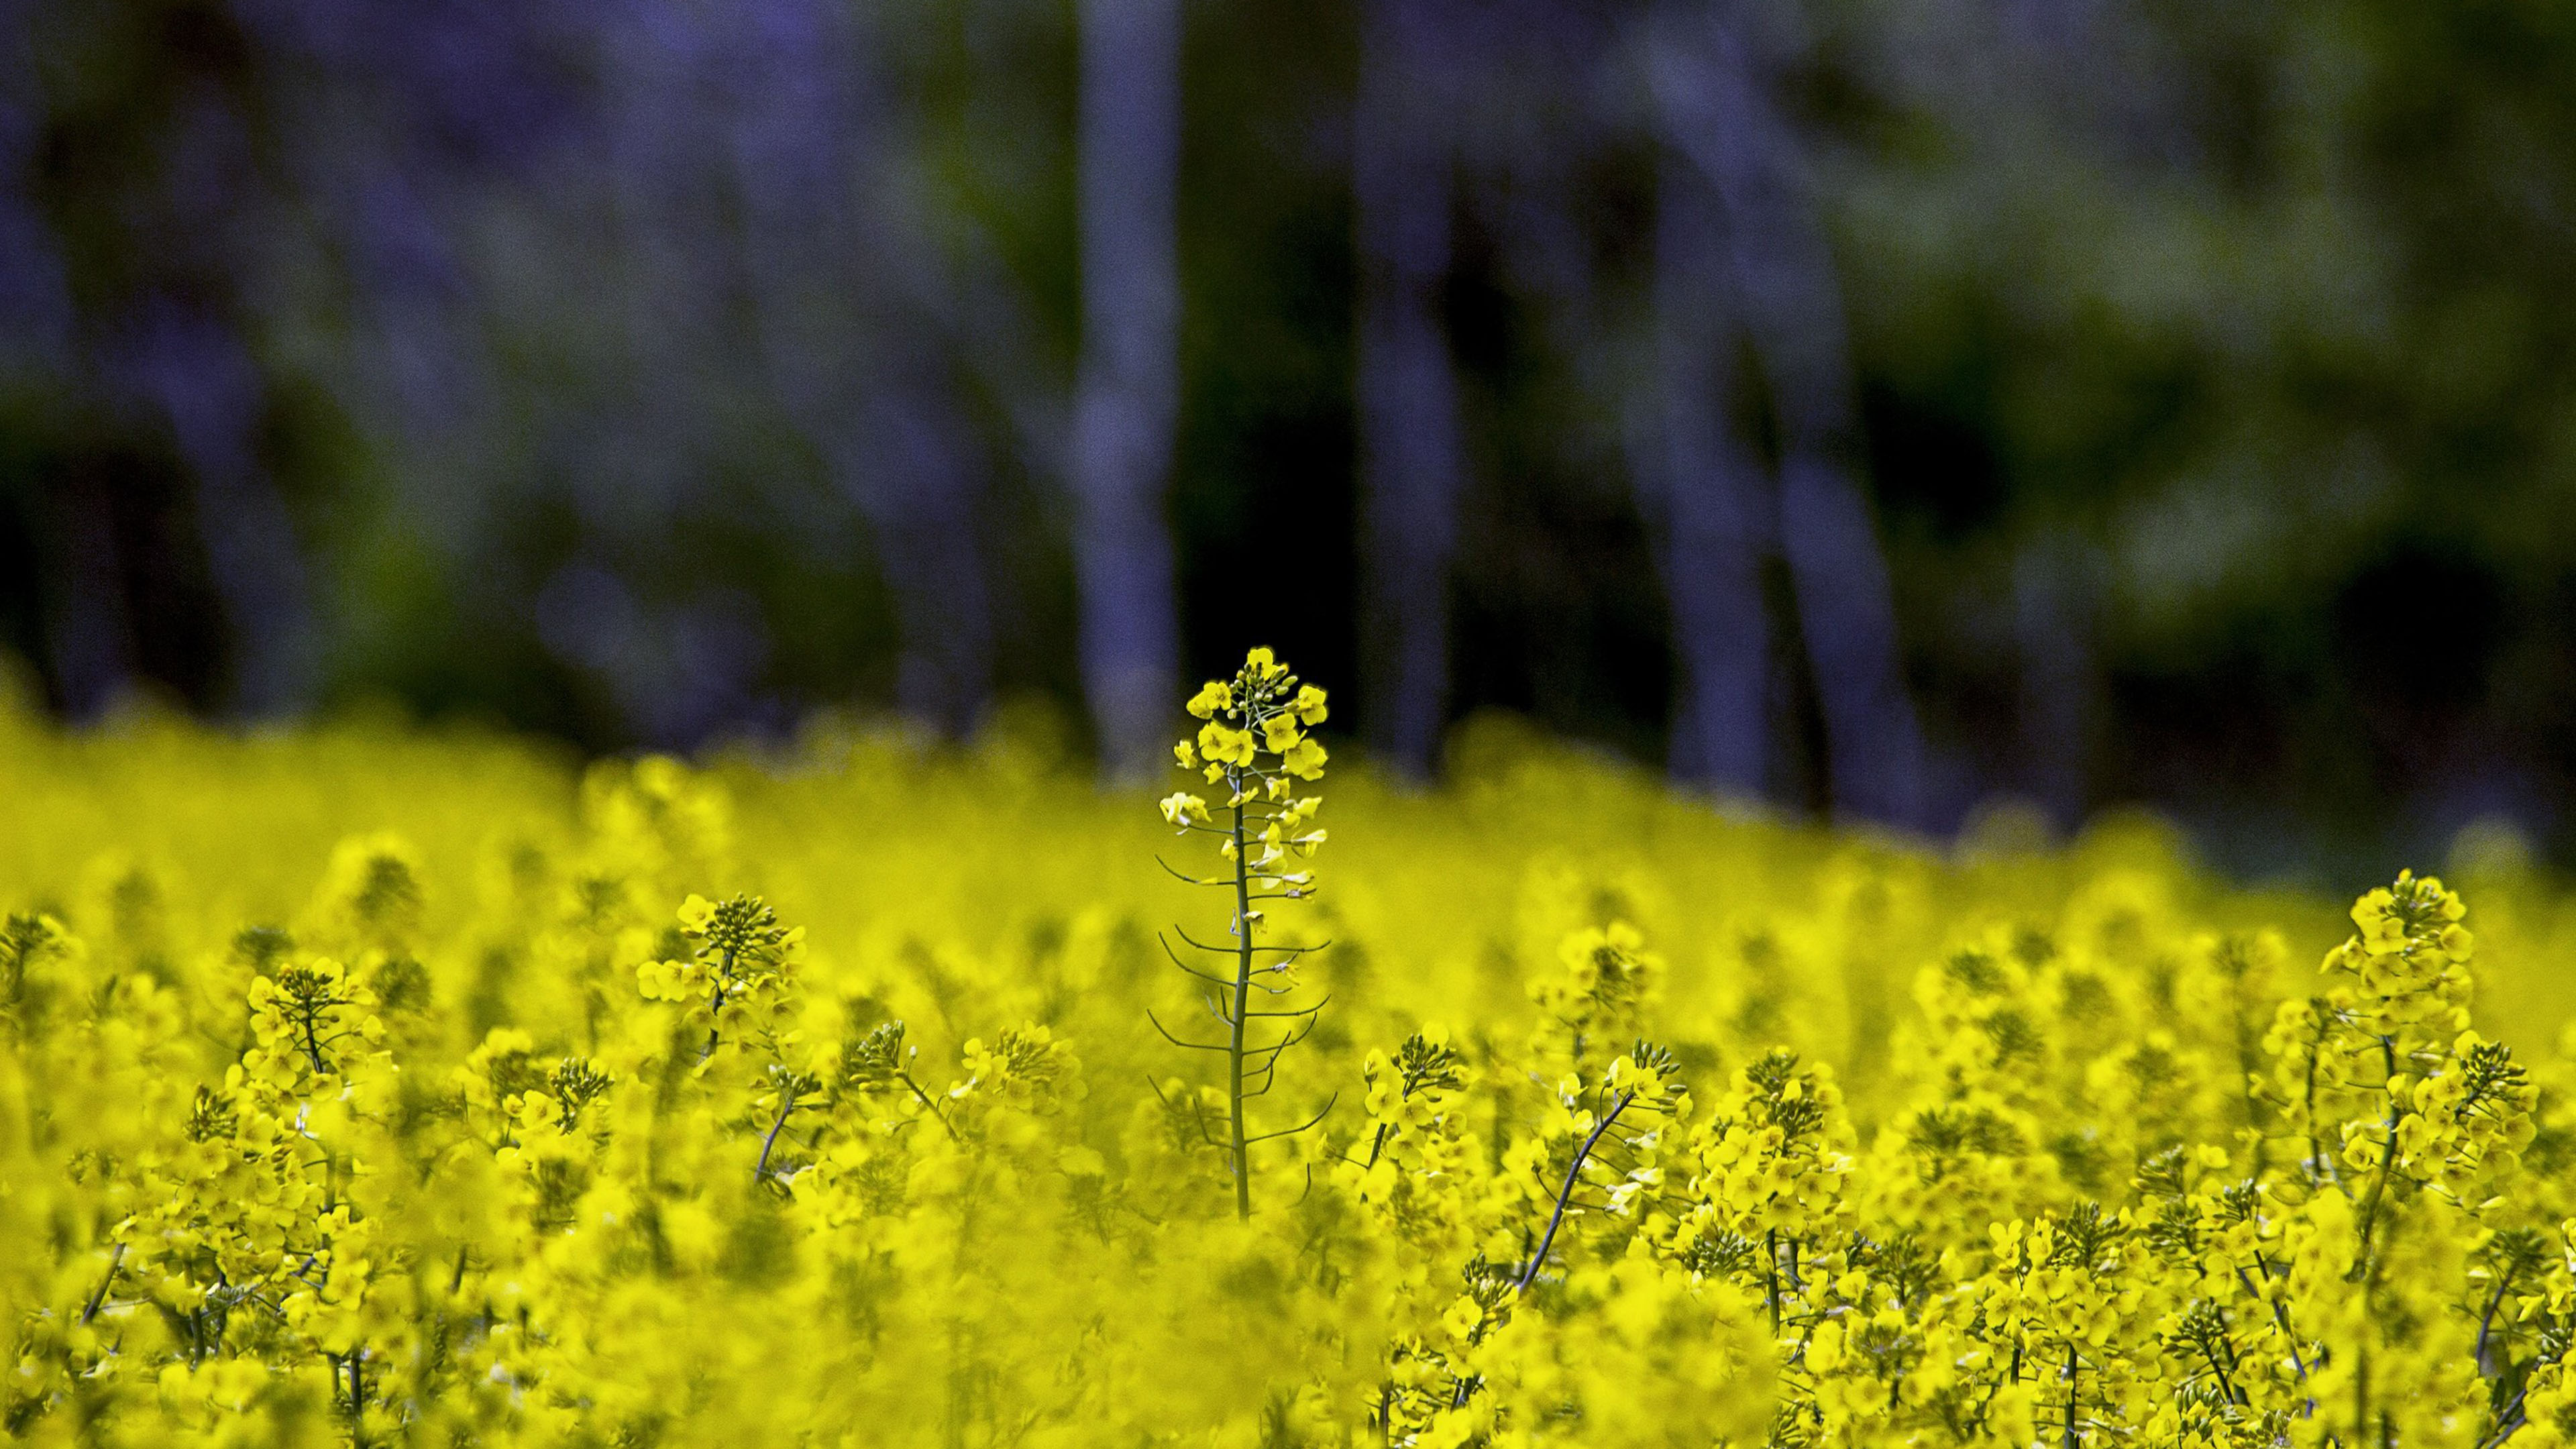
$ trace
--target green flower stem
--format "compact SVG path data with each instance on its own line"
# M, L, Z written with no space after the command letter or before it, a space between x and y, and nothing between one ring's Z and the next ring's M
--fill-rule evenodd
M1244 827L1245 814L1240 781L1234 783L1230 825L1236 898L1237 969L1232 988L1228 1054L1231 1151L1234 1170L1236 1205L1239 1219L1248 1220L1251 1209L1245 1113L1244 1076L1245 1039L1254 956L1250 910L1249 869Z

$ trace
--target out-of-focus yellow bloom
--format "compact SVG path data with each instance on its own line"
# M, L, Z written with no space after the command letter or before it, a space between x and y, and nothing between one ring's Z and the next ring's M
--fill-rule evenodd
M1718 815L1576 756L1495 741L1459 789L1414 797L1355 780L1335 800L1339 895L1309 914L1324 697L1259 650L1199 699L1224 751L1175 750L1212 788L1166 796L1157 821L1004 738L947 755L892 740L820 737L787 769L653 759L584 771L507 742L356 727L238 740L165 725L66 737L0 711L0 1065L0 1260L9 1436L32 1444L801 1443L863 1430L870 1444L1370 1443L1474 1449L1734 1443L1882 1446L2576 1446L2576 1095L2559 898L2534 881L2402 877L2352 907L2232 895L2148 839L2106 831L2064 857L1957 860ZM1254 1109L1281 1130L1340 1100L1312 1131L1249 1145L1261 1191L1237 1223L1224 1073L1177 1068L1143 1012L1181 1033L1198 985L1145 972L1173 887L1149 857L1181 825L1221 828L1193 876L1223 873L1226 915L1184 929L1218 950L1331 944L1246 978L1253 1011L1335 1002Z

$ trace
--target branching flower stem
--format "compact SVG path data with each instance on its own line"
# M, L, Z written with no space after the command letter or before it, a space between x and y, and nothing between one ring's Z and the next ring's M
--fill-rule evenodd
M1580 1184L1581 1172L1602 1138L1637 1096L1634 1092L1621 1094L1591 1131L1575 1154L1557 1196L1549 1222L1536 1249L1515 1282L1515 1289L1526 1290L1535 1279L1547 1259L1555 1237L1561 1226L1571 1198Z
M709 1003L710 1019L719 1022L728 996L736 967L736 948L728 946L722 949L717 969L717 980ZM720 1042L720 1025L711 1025L708 1039L698 1055L702 1063L712 1057Z
M782 1090L779 1108L774 1120L764 1137L762 1149L755 1170L755 1184L765 1180L769 1174L769 1165L776 1140L788 1119L797 1106L798 1095L792 1084Z
M953 1142L963 1142L954 1125L933 1099L918 1083L909 1072L898 1072L898 1078L922 1104L928 1114L939 1123Z
M2309 1377L2307 1365L2298 1347L2299 1340L2286 1310L2282 1305L2257 1289L2252 1278L2240 1267L2236 1275L2248 1295L2266 1303L2270 1308L2273 1319L2287 1340L2289 1355L2300 1382L2304 1385Z
M91 1323L97 1316L105 1302L122 1264L126 1251L126 1244L119 1242L114 1246L110 1263L98 1288L86 1303L78 1321L84 1325Z
M2496 1283L2480 1316L2474 1354L2481 1373L2492 1377L2496 1367L2491 1350L2491 1336L2495 1317L2515 1279L2517 1267L2508 1263L2497 1275Z

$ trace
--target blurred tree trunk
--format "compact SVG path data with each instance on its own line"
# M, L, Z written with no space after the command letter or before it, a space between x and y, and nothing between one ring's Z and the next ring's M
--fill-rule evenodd
M951 736L976 726L990 693L992 628L976 506L979 476L941 336L949 324L947 277L904 171L907 138L886 110L870 36L819 0L748 0L731 36L732 175L743 199L743 243L755 344L788 417L815 445L836 489L866 520L897 616L897 706L904 715Z
M41 599L48 666L55 698L65 718L79 724L98 718L132 683L130 629L112 513L105 485L93 478L72 478L47 489L41 519L49 534Z
M1708 178L1719 198L1738 303L1762 370L1780 435L1779 531L1826 725L1832 797L1837 812L1908 826L1924 825L1923 749L1912 701L1903 682L1890 579L1871 510L1856 473L1862 450L1840 292L1797 136L1768 96L1756 61L1725 15L1713 9L1664 30L1652 50L1655 87L1674 145Z
M269 198L249 100L215 57L235 20L218 9L205 17L209 44L176 47L112 78L92 72L104 89L81 100L103 112L50 130L44 143L58 152L34 166L28 147L45 119L46 87L25 74L30 8L12 4L0 17L10 55L0 59L0 80L12 96L0 160L11 165L10 184L48 185L57 226L86 239L85 271L97 281L76 324L65 292L57 367L172 444L190 479L194 520L222 617L231 670L217 701L222 712L245 718L293 716L310 706L319 687L320 645L303 547L265 453L266 385L251 346L249 215ZM68 517L68 577L92 575L112 555L113 526L86 504ZM72 624L85 678L113 675L100 641L125 634L124 624ZM40 23L73 27L55 41L114 20L114 8L53 7ZM97 608L111 590L87 583L72 586L72 608ZM12 240L50 252L43 223L28 218ZM0 266L60 272L32 251Z
M2028 542L2015 556L2012 581L2014 638L2019 662L2019 717L2025 789L2061 829L2080 825L2087 802L2087 764L2098 682L2092 651L2097 565L2089 547L2069 530L2052 530Z
M29 0L0 0L0 382L35 377L59 385L68 366L72 313L62 255L52 229L26 188L41 145L40 80L29 49Z
M1730 270L1713 192L1704 176L1668 152L1660 161L1655 238L1654 319L1656 390L1647 455L1639 460L1639 480L1661 543L1676 653L1681 667L1670 758L1674 775L1740 801L1764 798L1768 760L1769 627L1761 577L1771 529L1769 479L1731 418L1734 341Z
M911 385L881 376L875 379L853 438L829 459L836 482L868 517L884 577L896 603L900 654L895 682L901 712L952 736L963 736L980 722L989 696L992 664L992 629L975 505L977 477L952 402L933 385Z
M233 649L226 712L253 719L293 716L312 706L319 682L319 636L311 605L305 558L286 502L260 453L265 404L262 377L242 340L227 324L163 293L146 299L113 362L126 386L164 416L193 480L193 515Z
M0 0L0 390L57 390L69 382L72 306L54 233L23 185L39 146L38 80L28 52L28 4L23 0ZM96 478L57 478L33 499L42 548L36 600L53 694L66 718L86 722L106 708L131 684L130 633L111 512L105 487Z
M1078 143L1082 340L1070 459L1083 679L1108 779L1152 779L1163 765L1179 682L1179 635L1172 541L1165 509L1178 407L1178 282L1176 197L1180 136L1180 14L1178 0L1081 0Z
M138 179L151 188L146 215L127 218L125 243L146 278L129 295L99 354L119 393L160 414L192 478L194 520L228 636L231 674L219 708L240 718L295 716L312 706L320 684L321 642L304 548L266 454L267 386L251 344L251 303L260 259L249 221L271 197L251 100L211 67L186 77L157 138L159 153Z
M1358 261L1357 404L1363 545L1362 650L1372 744L1391 769L1416 779L1426 778L1435 760L1446 709L1449 668L1449 581L1464 472L1457 383L1441 311L1441 290L1449 269L1453 155L1434 62L1444 32L1431 0L1370 0L1364 9L1353 159Z

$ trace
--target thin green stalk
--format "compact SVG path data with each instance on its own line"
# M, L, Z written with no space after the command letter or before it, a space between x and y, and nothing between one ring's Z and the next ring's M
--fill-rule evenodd
M701 1051L700 1060L704 1061L710 1058L719 1045L720 1028L712 1023L719 1018L727 997L737 952L731 947L725 947L717 971L716 988L710 999L711 1028L708 1041Z
M1769 1321L1775 1336L1779 1327L1781 1312L1781 1299L1779 1265L1779 1241L1778 1232L1775 1227L1766 1234L1766 1285Z
M2382 1200L2392 1172L2402 1111L2397 1095L2392 1090L2383 1130L2383 1151L2376 1175L2363 1207L2359 1235L2359 1249L2364 1264L2368 1266L2372 1238ZM2385 1071L2383 1084L2397 1075L2397 1065L2391 1038L2383 1034L2380 1039Z
M775 1119L765 1136L755 1171L755 1184L765 1180L769 1174L769 1164L777 1137L795 1108L798 1095L791 1086L782 1092L779 1109Z
M125 1256L126 1246L123 1242L114 1246L109 1266L98 1288L85 1305L78 1321L84 1325L91 1323L97 1316L105 1302Z
M2063 1449L2078 1449L2081 1443L2077 1422L2078 1402L2077 1387L2080 1364L2074 1343L2069 1339L2066 1368L2068 1392L2063 1428Z
M962 1143L962 1138L955 1127L937 1105L935 1101L914 1079L908 1071L898 1072L898 1077L921 1103L932 1118L939 1123L953 1141Z
M2496 1371L2491 1350L2491 1338L2493 1322L2517 1271L2516 1266L2508 1262L2501 1270L2489 1300L2480 1317L2474 1357L2481 1374L2492 1377Z
M1254 956L1249 901L1249 873L1241 783L1230 779L1234 798L1231 808L1231 835L1236 899L1237 970L1234 982L1228 1053L1230 1123L1238 1218L1248 1220L1251 1208L1244 1096L1244 1048Z
M1580 1185L1582 1169L1602 1138L1618 1118L1635 1099L1634 1092L1621 1096L1596 1125L1576 1151L1555 1201L1551 1217L1540 1242L1513 1286L1525 1291L1535 1279L1546 1261L1573 1195Z
M2286 1310L2281 1304L2258 1291L2252 1279L2243 1268L2238 1268L2237 1276L2248 1295L2264 1302L2270 1307L2274 1320L2287 1340L2289 1355L2302 1385L2307 1381L2308 1371L2298 1347L2298 1339ZM2258 1255L2257 1262L2269 1274L2269 1265ZM2309 1410L2313 1411L2312 1399Z

